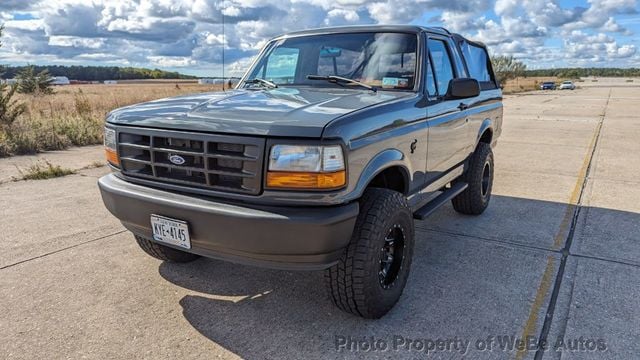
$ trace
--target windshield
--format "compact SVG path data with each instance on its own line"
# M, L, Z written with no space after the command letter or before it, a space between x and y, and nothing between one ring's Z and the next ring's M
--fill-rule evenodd
M338 76L355 80L371 86L386 89L412 90L415 86L417 34L372 32L374 33L346 33L315 35L287 38L271 42L250 71L243 87L255 87L264 86L257 82L248 83L248 81L257 78L267 80L280 86L292 85L357 87L357 84L343 82L337 83L308 79L307 75Z

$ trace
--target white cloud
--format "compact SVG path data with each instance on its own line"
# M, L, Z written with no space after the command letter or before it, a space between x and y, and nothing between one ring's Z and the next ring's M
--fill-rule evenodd
M105 39L101 38L86 38L70 36L50 36L48 44L52 46L71 47L80 47L90 49L98 49L102 48L105 44Z
M512 17L517 15L519 8L519 1L515 0L497 0L495 4L494 9L495 13L499 16L510 16Z
M43 31L45 24L43 20L39 19L33 19L31 20L24 20L20 21L12 20L5 22L4 24L7 29L12 29L20 31L39 31L37 30Z
M613 16L619 14L633 14L638 12L637 7L638 7L637 0L588 0L589 8L584 11L581 17L578 21L566 25L566 28L571 30L578 29L584 29L589 28L598 29L603 31L628 33L628 30L619 25L615 20Z
M524 60L537 67L572 64L577 65L591 61L593 66L614 65L628 66L634 63L632 59L636 51L634 44L621 44L613 38L601 33L617 33L627 37L632 33L616 21L616 14L636 13L637 0L589 0L581 5L563 8L558 0L496 0L492 9L497 19L486 20L469 11L459 11L443 12L441 19L445 26L459 31L465 35L478 39L488 44L494 53L512 55ZM560 46L545 46L548 39L556 39L562 42ZM579 40L570 32L580 30L586 36Z
M204 40L207 45L221 45L226 43L223 34L205 33L205 40Z
M360 17L357 12L358 11L347 9L333 9L327 12L327 16L324 22L324 24L328 26L335 25L340 25L357 23L360 19Z
M163 67L185 67L195 65L196 61L190 58L186 57L178 57L156 56L149 56L148 59L152 64Z
M568 63L580 64L586 61L601 65L607 61L614 59L623 59L632 57L636 52L636 47L633 45L619 45L616 40L612 37L603 33L589 34L579 30L573 30L566 38L564 42L565 58Z
M450 31L462 33L471 33L479 29L485 28L488 23L484 16L479 16L471 12L443 11L441 17L442 21Z
M121 58L118 56L113 54L101 53L84 53L86 54L81 54L75 57L77 59L87 60L92 61L96 61L111 62L115 61L122 62L126 62L126 60Z
M199 68L218 70L224 44L226 64L236 72L248 63L269 38L288 31L326 26L377 23L423 23L425 14L440 13L434 20L452 30L487 43L494 52L514 55L532 62L570 62L572 57L597 61L616 61L623 64L638 64L636 45L623 39L632 34L625 26L632 26L618 15L637 12L637 0L584 0L581 6L563 7L560 0L274 0L258 0L0 0L0 14L6 25L5 47L0 50L0 59L15 59L69 62L123 63L140 66ZM12 15L20 12L36 19L13 20ZM550 38L560 45L551 48L545 45ZM223 13L226 35L222 36Z
M0 5L0 10L8 11L19 10L24 10L29 9L35 6L40 0L2 0L2 2Z

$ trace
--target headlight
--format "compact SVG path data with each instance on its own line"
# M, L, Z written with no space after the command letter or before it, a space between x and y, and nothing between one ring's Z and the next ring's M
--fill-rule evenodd
M105 148L106 158L108 162L115 166L119 166L119 160L117 154L116 135L116 131L113 129L105 128L104 137L104 144Z
M334 189L344 186L346 182L346 175L344 158L342 148L336 145L328 146L306 146L284 145L276 145L271 148L267 176L267 187L276 188L328 189Z

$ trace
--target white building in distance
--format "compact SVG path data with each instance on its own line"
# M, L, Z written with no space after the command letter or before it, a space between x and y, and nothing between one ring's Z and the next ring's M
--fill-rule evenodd
M221 84L223 83L223 79L204 78L200 79L198 79L198 84L203 85L214 85Z
M52 85L56 85L60 86L65 85L70 85L70 80L65 76L55 76L51 78L53 80L49 83Z

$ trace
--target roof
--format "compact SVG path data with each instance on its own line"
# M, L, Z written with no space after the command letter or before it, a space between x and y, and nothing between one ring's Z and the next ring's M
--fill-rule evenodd
M457 40L463 40L481 47L486 48L485 44L481 42L468 39L459 34L450 32L446 29L441 27L429 27L413 25L355 25L353 26L343 26L319 28L297 31L286 33L276 37L273 39L287 38L285 37L312 35L329 34L333 33L366 32L397 32L414 33L427 32L447 36L451 36Z
M443 35L451 35L451 33L444 28L436 27L427 27L412 25L358 25L356 26L349 26L329 27L312 29L292 32L287 33L280 36L279 37L310 35L334 33L363 32L398 32L417 33L426 31Z

